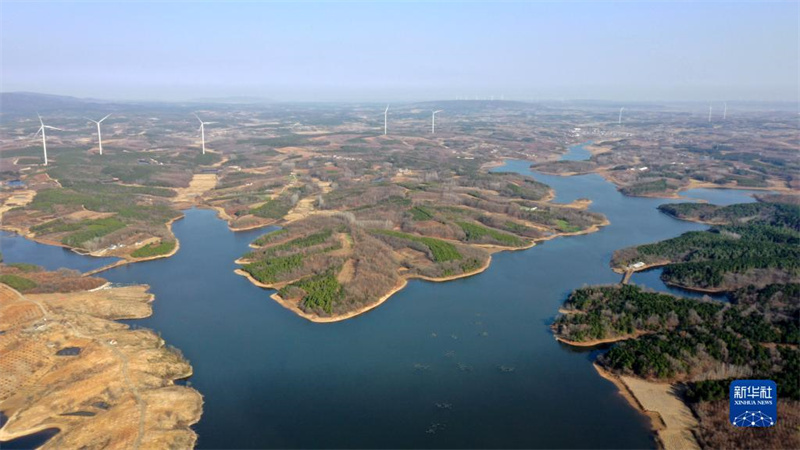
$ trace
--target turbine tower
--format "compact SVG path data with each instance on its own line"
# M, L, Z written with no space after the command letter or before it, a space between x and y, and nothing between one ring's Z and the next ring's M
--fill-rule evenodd
M384 113L384 135L387 135L388 133L388 114L389 106L388 103Z
M711 105L709 105L709 109L708 122L710 123L712 120L712 114L713 106Z
M205 145L204 130L204 126L209 124L213 124L217 122L204 122L196 115L198 114L194 114L197 119L200 123L200 127L199 130L201 134L202 148L202 153L204 156L205 152Z
M622 114L624 107L621 107L619 113L618 124L621 124Z
M726 119L727 113L727 102L724 102L723 119L724 120Z
M45 125L41 116L37 114L40 121L41 126L40 127L34 136L35 137L41 132L42 136L42 140L44 160L44 166L48 166L48 161L46 145L46 133L45 129L51 129L55 130L64 131L62 129L50 126Z
M97 128L98 138L99 150L99 154L102 155L103 153L102 142L101 133L101 129L100 124L112 114L109 114L104 117L98 121L93 120L87 118L87 120L96 124Z
M435 115L438 113L444 111L442 110L436 110L432 112L432 125L431 123L432 129L432 134L435 134Z

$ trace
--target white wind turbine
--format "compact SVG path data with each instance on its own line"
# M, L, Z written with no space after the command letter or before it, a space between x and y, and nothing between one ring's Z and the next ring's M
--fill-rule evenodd
M708 122L710 123L712 120L712 114L713 106L711 105L709 105L709 109Z
M98 121L97 121L87 118L86 119L96 124L97 128L98 135L99 153L101 156L103 153L102 142L101 133L101 129L100 124L112 114L109 114L104 117Z
M431 123L432 129L432 134L435 134L435 115L438 113L444 111L442 110L436 110L432 112L432 125Z
M198 114L194 114L197 119L200 123L200 127L199 129L201 133L202 147L202 153L204 156L205 152L205 144L204 131L204 127L205 125L217 123L218 122L205 122L200 119L197 115Z
M726 119L727 113L727 102L724 102L723 119L724 120Z
M621 107L619 111L618 125L619 124L621 124L622 115L624 108L625 107Z
M42 137L43 150L44 160L44 166L48 166L48 161L46 145L46 133L45 129L51 129L61 131L65 131L62 129L45 125L41 116L37 114L40 121L41 126L40 127L34 136L35 138L41 131Z
M384 113L384 135L387 135L388 131L388 114L389 106L388 103Z

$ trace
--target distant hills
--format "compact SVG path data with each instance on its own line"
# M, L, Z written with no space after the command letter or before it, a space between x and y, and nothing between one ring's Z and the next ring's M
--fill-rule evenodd
M88 99L66 96L26 92L10 92L6 93L0 93L0 112L4 115L29 114L42 113L55 110L84 109L88 106L109 105L115 103L110 101L95 99Z

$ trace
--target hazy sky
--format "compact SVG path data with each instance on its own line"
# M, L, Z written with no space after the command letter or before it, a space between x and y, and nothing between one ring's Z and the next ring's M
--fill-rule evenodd
M504 95L506 99L733 100L798 100L798 2L714 2L696 3L562 2L466 3L448 2L374 3L265 3L153 2L141 4L96 2L4 2L0 8L2 91L30 91L98 98L177 100L203 97L258 96L281 100L409 100Z

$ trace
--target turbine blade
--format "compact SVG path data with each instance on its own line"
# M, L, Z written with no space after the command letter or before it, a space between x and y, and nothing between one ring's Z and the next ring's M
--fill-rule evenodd
M193 114L202 125L203 122L202 121L197 114L193 113Z
M50 126L44 125L42 126L45 128L61 131L65 131L65 130L58 128Z
M97 123L101 123L102 122L110 116L112 114L109 114L107 115L98 121Z

